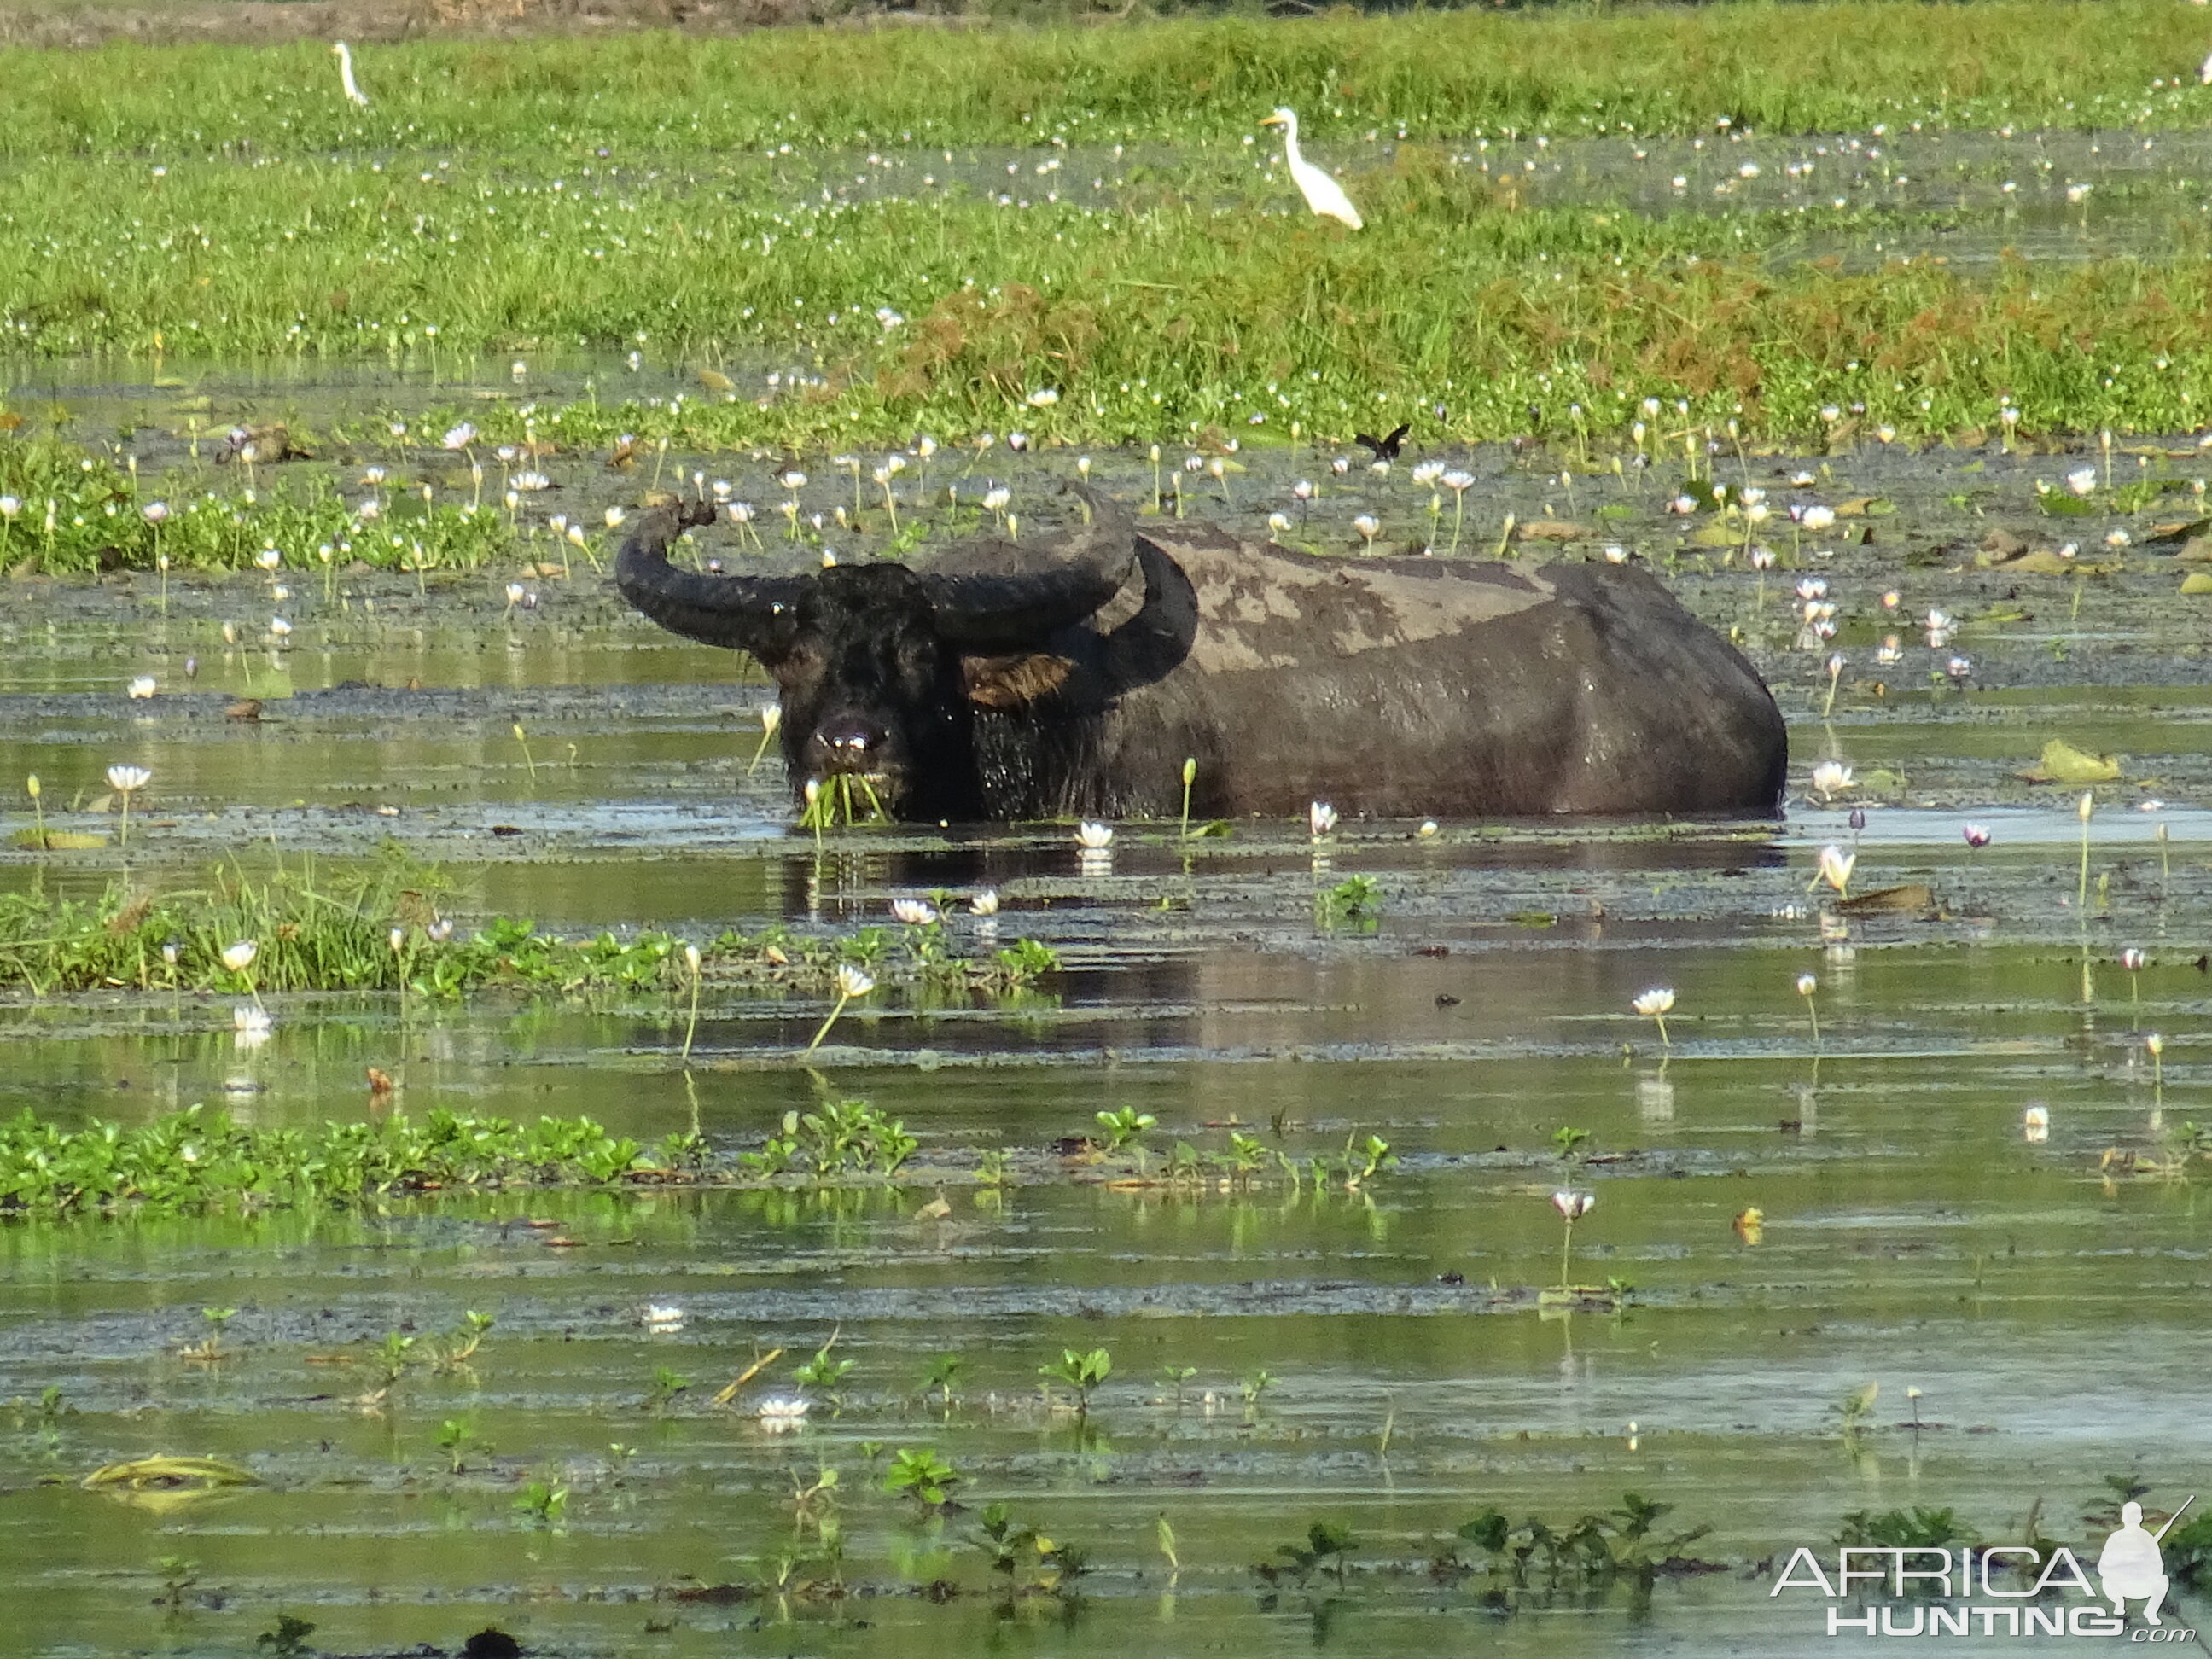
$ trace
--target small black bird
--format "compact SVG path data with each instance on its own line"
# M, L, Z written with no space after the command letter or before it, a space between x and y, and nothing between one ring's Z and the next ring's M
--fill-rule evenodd
M1386 436L1379 439L1367 433L1356 434L1355 441L1370 451L1377 461L1392 461L1399 457L1403 441L1410 429L1409 423L1402 423Z

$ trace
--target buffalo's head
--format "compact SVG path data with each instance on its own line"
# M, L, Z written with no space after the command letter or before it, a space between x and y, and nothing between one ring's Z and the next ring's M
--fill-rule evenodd
M1096 612L1121 589L1134 562L1133 526L1114 504L1094 497L1091 520L1041 567L1027 550L969 547L957 562L964 573L919 572L892 563L829 567L815 575L706 575L672 568L665 550L685 526L712 520L711 503L663 507L640 517L617 559L616 583L636 608L677 634L755 655L778 684L782 708L781 741L793 787L840 773L864 776L891 811L914 820L973 817L979 791L973 739L973 709L1015 708L1054 689L1066 672L1066 661L1042 654L1049 636Z

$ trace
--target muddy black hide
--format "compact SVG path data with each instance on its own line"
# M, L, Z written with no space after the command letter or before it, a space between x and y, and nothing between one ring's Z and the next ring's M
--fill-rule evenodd
M885 562L794 575L707 575L670 565L666 549L708 507L665 507L641 517L620 552L615 580L631 604L676 633L754 654L780 688L783 751L793 789L836 772L864 775L899 817L924 822L1176 815L1186 757L1198 762L1191 810L1206 817L1299 815L1316 799L1347 812L1382 816L1767 814L1776 810L1788 764L1785 726L1765 686L1744 657L1634 564L1312 556L1189 521L1134 521L1109 501L1092 495L1090 523L1046 549L971 543L919 569Z

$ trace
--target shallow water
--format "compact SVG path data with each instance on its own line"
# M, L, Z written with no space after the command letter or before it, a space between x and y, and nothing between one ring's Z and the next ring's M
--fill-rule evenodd
M937 1152L1008 1145L1042 1173L994 1199L963 1177L896 1193L529 1194L259 1218L14 1224L0 1231L0 1401L61 1389L62 1415L0 1417L0 1586L26 1652L243 1652L287 1610L332 1652L445 1645L494 1620L544 1653L904 1652L917 1640L1086 1652L1431 1651L1437 1641L1700 1653L1825 1649L1820 1603L1767 1597L1774 1551L1829 1539L1849 1510L1949 1506L1995 1542L2042 1499L2045 1530L2078 1541L2105 1475L2136 1469L2166 1504L2202 1485L2208 1227L2191 1183L2098 1170L2203 1111L2212 988L2199 963L2212 872L2202 685L2002 684L2043 647L1978 646L1996 685L1843 700L1825 726L1783 640L1766 657L1797 720L1797 750L1909 774L1860 835L1859 886L1929 881L1945 919L1865 918L1824 944L1808 880L1844 809L1800 798L1778 826L1346 825L1324 854L1288 826L1251 825L1186 855L1166 830L1127 825L1109 875L1079 875L1065 830L793 836L772 764L747 774L764 690L713 653L656 639L583 593L517 620L488 592L434 626L337 616L331 645L225 658L206 633L239 584L144 634L146 596L78 596L50 635L16 621L0 767L75 782L71 757L130 752L162 781L133 834L135 878L186 880L211 858L356 857L388 836L451 866L458 915L531 914L557 926L849 926L899 892L995 883L1005 929L1062 946L1070 967L1025 1009L924 1008L888 994L848 1015L809 1070L791 1059L823 1012L811 998L710 996L687 1079L678 1008L613 1000L404 1007L388 997L282 1000L268 1047L238 1052L226 1002L121 994L11 1003L0 1109L131 1120L201 1099L269 1124L365 1112L364 1066L393 1072L405 1108L587 1114L643 1139L690 1124L734 1146L824 1096L871 1098ZM1635 1489L1670 1503L1724 1573L1594 1595L1431 1583L1436 1540L1488 1505L1565 1522ZM1121 1105L1156 1115L1151 1145L1220 1146L1236 1121L1300 1158L1379 1133L1401 1160L1360 1191L1108 1190L1042 1151ZM2074 797L2003 781L2050 731L2120 750L2168 804L2147 814L2115 798L2092 826L2109 909L2076 917ZM1079 1601L999 1598L972 1535L996 1498L1094 1559ZM78 1491L76 1478L108 1460L164 1450L237 1456L265 1486L165 1507ZM498 1320L471 1370L412 1373L380 1410L356 1404L383 1332L441 1333L472 1307ZM832 1332L854 1371L795 1437L764 1435L750 1407ZM1539 1310L1561 1242L1548 1194L1571 1182L1599 1198L1575 1238L1577 1280L1633 1284L1620 1312ZM927 1444L968 1478L969 1510L922 1524L871 1474L895 1449ZM1269 1592L1249 1566L1326 1517L1356 1534L1351 1572ZM223 720L216 691L124 700L114 677L144 659L163 674L197 641L204 679L267 695L258 726ZM839 1468L848 1598L798 1592L825 1571L789 1497ZM1039 1407L1036 1367L1069 1346L1113 1353L1088 1429ZM2184 623L2100 596L2109 661L2175 660ZM1382 884L1374 931L1316 926L1314 890L1353 872ZM10 860L8 878L95 891L120 866L116 851ZM1759 607L1748 574L1684 580L1709 615ZM220 1364L182 1361L205 1306L237 1307ZM928 1355L967 1361L951 1413L918 1400ZM1650 983L1676 989L1668 1053L1626 1004ZM790 1352L726 1410L703 1397L775 1345ZM511 1507L529 1480L571 1492L553 1530ZM1842 1437L1835 1403L1868 1380L1884 1384L1868 1431ZM152 1607L167 1556L198 1564L182 1613ZM489 1447L449 1473L439 1425L465 1414ZM642 1406L656 1366L694 1381L664 1412ZM1973 855L1957 839L1962 801L1996 837ZM641 1328L647 1300L685 1310L679 1334ZM1793 979L1818 975L1819 1053ZM1154 1534L1166 1514L1182 1565L1171 1582ZM734 1602L675 1600L690 1584L738 1586ZM1571 1164L1550 1146L1563 1125L1591 1133ZM2130 943L2154 957L2135 987L2115 958ZM2048 1109L2048 1140L2024 1139L2027 1104ZM1192 1367L1180 1409L1161 1368ZM2139 1033L2166 1036L2155 1080Z
M240 1050L228 998L0 994L0 1110L133 1121L203 1100L264 1125L364 1116L368 1066L398 1077L403 1109L587 1115L643 1139L697 1125L720 1148L750 1148L789 1110L857 1095L907 1122L927 1178L896 1191L522 1192L322 1212L0 1225L0 1403L1 1547L14 1651L246 1654L282 1611L312 1619L328 1652L447 1650L493 1620L552 1654L1256 1651L1832 1652L1816 1601L1769 1597L1776 1553L1830 1540L1851 1511L1951 1508L1984 1540L2101 1541L2105 1477L2136 1472L2161 1510L2212 1485L2203 1454L2209 1227L2187 1169L2138 1176L2212 1113L2212 724L2203 600L2177 595L2201 453L2185 437L2098 459L2172 491L2135 512L2047 517L2036 490L2081 457L1839 441L1830 455L1714 455L1718 477L1790 504L1877 501L1824 537L1764 530L1788 566L1761 577L1666 508L1676 477L1561 448L1431 452L1419 432L1392 472L1256 445L1220 481L1186 479L1187 513L1351 556L1373 512L1382 548L1489 556L1505 514L1579 522L1567 556L1632 551L1754 656L1793 724L1791 799L1778 823L1671 825L1349 822L1322 848L1285 823L1182 845L1174 825L1123 825L1107 871L1079 870L1065 825L799 834L775 757L752 766L769 687L730 657L672 640L623 611L596 573L291 574L283 647L253 647L277 602L261 580L11 583L0 645L0 778L40 774L51 825L112 834L105 766L150 768L125 850L0 854L9 889L191 884L215 865L349 867L390 841L445 867L455 916L532 915L550 928L848 928L927 889L999 889L1001 931L1059 948L1066 969L1017 1003L869 998L802 1066L819 999L710 990L687 1073L681 1008L661 998L273 999L273 1040ZM2201 143L1893 137L1830 157L1816 141L1462 146L1539 200L1816 206L1832 180L1917 211L1963 201L1981 236L2160 236L2198 209ZM94 435L130 427L148 471L212 488L177 419L347 419L482 393L559 399L594 382L662 399L696 385L690 366L546 356L516 385L505 362L382 370L45 365L30 376ZM1669 1503L1721 1572L1596 1592L1432 1582L1426 1567L1451 1530L1490 1505L1563 1525L1634 1490ZM1149 1156L1224 1148L1231 1123L1301 1160L1379 1133L1401 1161L1360 1188L1115 1187L1053 1148L1121 1106L1155 1115ZM1079 1599L1002 1595L973 1537L995 1498L1093 1559ZM266 1483L228 1497L134 1504L76 1484L110 1459L167 1451L235 1456ZM884 526L811 529L852 499L848 476L817 457L797 536L744 556L798 566L882 546ZM498 1321L469 1370L418 1369L366 1408L375 1342L446 1332L471 1308ZM832 1333L854 1371L795 1436L765 1434L752 1409ZM1937 908L1824 921L1814 860L1829 842L1856 848L1853 891L1926 883ZM954 1463L968 1510L926 1523L878 1486L890 1453L927 1445ZM2052 738L2121 762L2090 823L2085 911L2075 789L2021 778ZM1005 481L1045 520L1067 457L946 453L933 483ZM1326 1518L1356 1534L1349 1572L1269 1589L1249 1569ZM1115 1364L1086 1425L1039 1404L1039 1364L1103 1346ZM1620 1308L1540 1306L1560 1275L1559 1187L1597 1194L1573 1239L1575 1283L1632 1285ZM1978 568L1990 529L2079 549L2096 576ZM554 466L565 513L634 502L642 481L575 455ZM790 1496L836 1468L847 1597ZM1094 477L1130 505L1174 512L1173 487L1135 453L1096 455ZM1372 927L1317 921L1316 896L1351 874L1378 884ZM671 454L766 504L773 457ZM1471 471L1465 526L1409 474L1417 452ZM1820 577L1839 607L1835 641L1802 642L1795 583ZM208 1307L236 1307L220 1363L186 1361ZM1023 1178L1001 1194L974 1184L974 1152L1009 1147ZM953 1409L921 1400L928 1358L965 1358ZM513 1508L533 1480L572 1494L553 1528ZM707 1396L775 1346L787 1352L725 1409ZM450 1471L439 1427L465 1416L485 1446ZM166 1556L198 1564L174 1613L155 1607ZM1671 986L1668 1048L1629 1000ZM1863 1431L1842 1433L1841 1400L1882 1383ZM661 1411L643 1404L659 1365L693 1382ZM1814 795L1820 759L1852 766L1851 791ZM339 446L294 478L385 458ZM683 1307L679 1334L643 1329L647 1302ZM1225 191L1265 182L1241 154L1219 167Z

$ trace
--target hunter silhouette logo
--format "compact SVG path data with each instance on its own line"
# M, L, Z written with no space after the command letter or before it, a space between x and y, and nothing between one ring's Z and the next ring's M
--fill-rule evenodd
M2192 1493L2154 1534L2142 1526L2142 1506L2134 1501L2125 1503L2122 1510L2122 1525L2108 1536L2098 1559L2098 1571L2105 1595L2116 1615L2125 1617L2127 1601L2142 1600L2142 1616L2149 1626L2163 1624L2158 1612L2171 1583L2164 1570L2160 1545L2165 1536L2195 1498Z
M1799 1547L1790 1555L1768 1594L1810 1590L1826 1601L1826 1635L2126 1638L2136 1642L2194 1642L2197 1633L2185 1626L2168 1626L2160 1613L2172 1586L2160 1546L2195 1500L2191 1493L2154 1533L2144 1526L2142 1504L2130 1500L2121 1507L2120 1523L2106 1539L2094 1562L2097 1583L2069 1547L2021 1544L1960 1546L1842 1545L1834 1551L1832 1572L1811 1547ZM2130 1604L2139 1604L2141 1623L2130 1629Z

